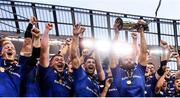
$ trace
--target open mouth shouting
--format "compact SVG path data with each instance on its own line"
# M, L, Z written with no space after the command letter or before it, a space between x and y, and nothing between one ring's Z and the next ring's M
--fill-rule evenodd
M92 74L94 73L95 69L96 68L92 65L89 65L87 68L88 72Z
M180 91L180 85L179 83L176 87L176 90Z
M176 90L179 91L180 91L180 79L176 79L174 83L175 83Z
M61 63L57 65L56 64L55 69L59 72L63 72L64 70L65 64L63 63Z
M6 60L14 61L13 60L15 59L16 51L12 43L10 42L8 43L3 46L2 53L2 57Z
M11 51L7 51L7 52L3 54L4 59L7 60L14 60L15 57L13 52Z

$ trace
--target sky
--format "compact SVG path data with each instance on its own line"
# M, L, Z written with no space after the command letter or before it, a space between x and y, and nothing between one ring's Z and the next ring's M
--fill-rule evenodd
M155 12L159 2L159 0L15 0L18 1L37 2L40 3L52 4L66 6L83 8L99 10L114 12L130 14L137 15L150 16L154 17L155 16ZM161 18L176 19L180 19L180 0L162 0L161 5L159 9L157 17Z

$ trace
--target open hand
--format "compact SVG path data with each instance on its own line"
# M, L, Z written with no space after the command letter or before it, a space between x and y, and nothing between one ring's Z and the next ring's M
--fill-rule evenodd
M84 32L85 30L85 28L81 26L80 22L79 24L74 25L73 30L73 35L78 35Z

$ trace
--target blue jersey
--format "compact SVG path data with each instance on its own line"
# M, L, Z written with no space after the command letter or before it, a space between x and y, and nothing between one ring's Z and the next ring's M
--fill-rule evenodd
M108 90L106 96L107 97L116 97L120 96L117 88L115 84L114 85L114 81L112 81L111 85ZM108 79L108 72L106 70L108 69L104 69L104 71L106 79ZM105 83L104 84L105 86Z
M170 77L169 79L166 79L167 83L166 96L171 97L173 97L175 93L175 89L174 84L175 77L171 76Z
M1 68L5 68L7 70L3 71L0 71L0 96L3 97L3 96L5 97L9 96L13 97L11 96L16 96L16 97L20 95L20 83L22 78L23 72L22 70L24 69L24 63L19 63L22 65L10 64L10 63L3 60L1 56L0 59L0 66ZM22 57L19 61L21 62L22 61L26 61L26 57Z
M180 90L179 92L175 92L175 96L174 94L175 97L180 97Z
M133 71L133 74L130 82L129 79L127 75L127 72L125 70L118 66L115 68L111 69L112 71L113 79L116 86L120 94L120 97L124 96L125 97L142 97L144 96L145 86L145 75L144 77L145 71L145 67L139 64L137 65L135 65L135 67Z
M109 88L107 92L106 97L116 97L120 96L120 94L115 84L113 83L115 82L112 82L110 87Z
M156 97L168 97L166 95L166 91L160 91L160 92L155 94Z
M49 97L68 97L72 96L73 92L72 94L72 82L73 82L72 78L70 78L68 74L64 73L60 76L58 74L55 70L50 67L46 68L43 68L43 67L39 65L39 71L40 81L40 85L42 93L42 96Z
M26 76L25 75L23 81L22 79L21 90L21 96L26 97L39 97L40 95L40 90L38 78L38 70L37 66L32 66L32 68L27 71Z
M155 93L155 88L157 81L156 76L155 78L155 74L151 75L153 76L145 77L145 96L148 97L152 97L156 95L154 95Z
M73 74L73 78L74 80L73 85L75 93L75 96L80 97L96 97L100 96L100 89L99 85L97 81L97 78L92 79L92 77L91 79L83 69L81 65L78 69L74 69Z

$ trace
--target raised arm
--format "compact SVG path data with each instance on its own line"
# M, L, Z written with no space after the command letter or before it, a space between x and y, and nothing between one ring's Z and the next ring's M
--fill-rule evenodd
M180 70L180 60L179 53L177 57L176 56L177 64L177 70Z
M33 41L32 39L33 44L33 48L32 57L31 55L32 59L34 59L39 58L40 54L41 43L40 40L40 30L39 29L35 27L35 28L32 29Z
M140 54L138 60L138 61L142 66L146 66L147 64L147 46L144 34L144 28L141 26L138 30L140 34ZM142 24L145 22L143 20L139 20L138 23Z
M177 70L180 71L180 57L178 52L173 52L172 55L175 59L176 57L177 66Z
M170 56L171 53L170 48L167 42L162 40L160 41L160 45L163 51L163 53L161 57L161 61L169 60Z
M84 38L83 37L85 30L85 28L83 28L83 29L79 36L79 48L80 56L82 56L82 52L84 48L83 43Z
M113 43L117 42L119 36L119 32L122 27L123 23L122 25L122 20L119 16L115 21L113 28L115 33L114 40L113 38ZM114 52L112 51L110 54L110 68L115 68L117 65L117 61L118 61L116 56Z
M105 80L105 74L100 61L100 55L99 57L98 53L96 49L95 49L94 53L95 52L96 66L98 77L99 80L101 81Z
M165 72L164 73L160 78L157 83L155 89L155 93L159 93L164 84L164 83L166 80L167 76L170 77L170 72L169 68L165 68Z
M30 57L32 52L32 36L31 29L33 28L33 24L34 26L37 22L36 18L34 16L30 18L29 23L26 29L24 36L24 40L22 48L20 52L20 55L23 56Z
M133 52L133 58L136 58L136 62L138 60L139 54L139 49L137 41L137 33L136 32L132 32L131 34L132 40L132 44L133 50L136 52Z
M81 28L83 28L80 24L76 24L73 28L73 35L72 39L71 52L71 56L72 64L73 68L78 69L80 66L80 62L79 58L80 58L78 54L78 43L79 35L82 31L83 29Z
M171 54L169 50L169 46L168 43L162 40L160 42L160 47L162 48L163 54L162 53L161 57L160 61L161 60L160 62L160 66L158 70L157 69L156 78L158 79L164 74L165 70L164 69L166 68L168 61L170 57L170 53Z
M39 61L36 59L40 57L40 47L41 49L40 43L41 45L40 40L40 33L39 28L38 30L36 27L31 30L32 36L32 54L30 58L27 63L27 65L34 66L36 66L37 62ZM38 31L39 33L37 33ZM39 37L36 37L37 36Z
M156 85L155 89L155 93L159 93L160 92L165 80L165 77L167 73L166 71L163 75L164 76L161 76Z
M67 38L64 42L64 44L61 44L61 47L59 51L61 51L58 53L64 55L65 58L65 55L70 55L71 46L72 40L71 38Z
M49 39L49 33L48 35L49 32L52 28L52 24L48 23L49 24L45 24L45 30L41 40L41 47L40 58L39 63L42 67L47 68L49 65L49 47L48 43Z
M32 29L33 41L33 47L38 48L41 46L40 39L40 30L39 29L35 27L35 28Z

